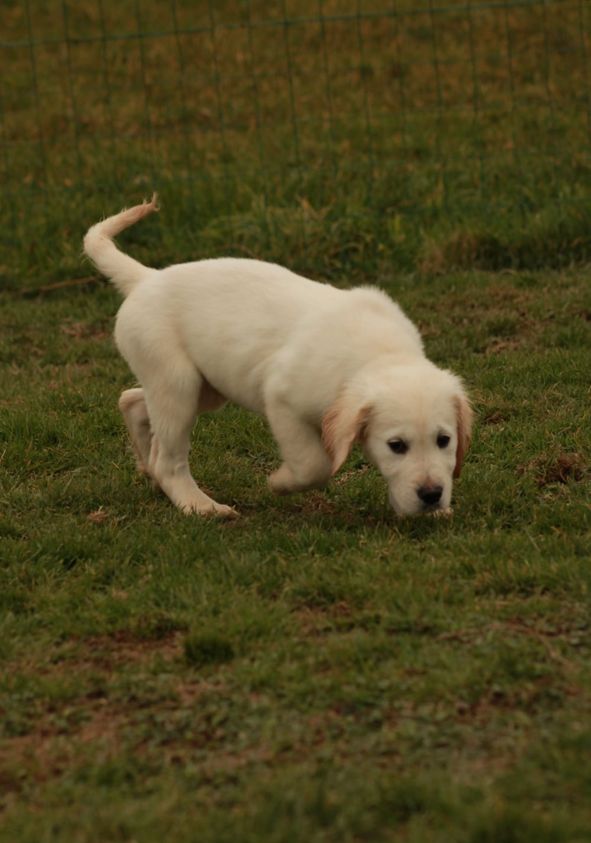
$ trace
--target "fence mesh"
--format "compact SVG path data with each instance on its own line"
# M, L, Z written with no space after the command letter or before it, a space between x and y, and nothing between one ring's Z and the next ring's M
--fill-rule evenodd
M328 220L353 210L388 220L389 236L397 240L412 215L426 231L436 218L481 219L489 213L549 213L549 207L581 208L589 194L591 107L588 0L265 0L9 0L2 8L0 109L4 206L2 226L4 245L22 272L32 271L31 250L54 271L72 271L79 227L157 188L183 206L196 232L223 219L226 241L248 244L248 232L230 234L267 214L295 208ZM53 237L53 252L42 245Z

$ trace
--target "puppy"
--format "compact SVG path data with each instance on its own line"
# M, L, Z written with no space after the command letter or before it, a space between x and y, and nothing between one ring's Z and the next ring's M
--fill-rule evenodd
M435 366L425 356L421 338L415 326L383 291L369 287L344 290L303 278L277 265L254 260L225 258L174 265L161 270L149 268L119 251L111 238L156 210L156 196L151 201L123 211L91 227L84 238L84 252L125 297L116 320L115 341L142 387L124 391L118 402L131 438L139 470L149 475L179 509L187 513L235 516L233 508L216 502L201 490L191 475L188 460L191 430L199 413L216 410L228 400L265 416L279 446L283 464L268 477L271 488L280 494L324 486L343 464L355 442L360 442L368 459L375 464L387 482L390 504L401 515L450 510L453 477L458 477L471 436L472 412L460 378Z

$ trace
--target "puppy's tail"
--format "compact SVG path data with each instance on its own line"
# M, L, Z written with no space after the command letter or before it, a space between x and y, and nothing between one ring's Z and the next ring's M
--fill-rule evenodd
M119 250L113 241L112 238L122 231L158 209L157 204L157 196L155 193L149 203L145 201L140 205L127 209L98 223L90 228L84 238L84 250L86 254L93 262L101 273L110 278L123 296L127 296L144 275L149 272L149 268Z

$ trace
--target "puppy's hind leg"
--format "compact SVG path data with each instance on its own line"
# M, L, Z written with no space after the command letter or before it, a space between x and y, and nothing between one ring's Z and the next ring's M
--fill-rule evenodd
M122 392L118 404L128 430L131 442L136 458L137 469L141 473L149 475L149 464L152 436L150 422L146 405L143 388L133 388Z
M203 379L190 363L181 367L177 362L174 372L168 371L164 377L159 377L157 372L149 379L143 378L145 399L152 435L148 471L171 501L185 513L231 517L237 514L231 507L216 502L198 487L191 474L188 461L191 431L198 412Z

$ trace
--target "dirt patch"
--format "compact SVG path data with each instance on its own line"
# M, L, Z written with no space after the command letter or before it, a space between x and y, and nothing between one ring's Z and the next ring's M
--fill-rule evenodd
M518 711L534 713L539 706L547 704L546 699L547 695L574 697L580 695L580 690L577 686L563 682L558 685L554 677L541 677L523 685L517 689L508 689L497 687L492 687L474 701L468 702L460 700L456 703L456 715L459 722L471 722L483 725L489 721L498 711Z
M106 512L102 506L99 509L89 513L86 517L89 522L95 524L99 525L105 523L109 519L109 515L107 511Z
M324 515L331 516L336 513L336 508L334 503L321 491L310 491L298 501L294 501L292 505L295 512L304 515Z
M488 401L483 397L479 395L474 397L477 405L478 419L479 425L495 426L503 424L511 419L516 413L517 409L514 403L501 400L497 397L494 401Z
M554 462L546 466L538 478L538 485L543 486L549 485L553 483L565 483L571 479L578 481L583 479L587 470L587 467L579 453L563 453Z
M340 600L330 607L309 605L299 606L293 611L293 615L297 621L303 635L307 637L320 637L334 632L338 622L351 617L353 613L351 608L345 600Z
M77 340L104 340L111 336L111 331L102 325L93 325L83 322L66 322L61 324L61 332L64 334Z
M77 674L83 675L91 671L108 675L123 665L141 667L158 658L166 662L172 662L182 658L185 633L183 630L170 630L170 619L151 619L145 629L117 631L110 635L100 635L77 639L70 639L55 648L49 661L42 661L25 659L18 663L18 671L24 675L35 675L49 678ZM128 596L123 590L115 595L123 600Z
M485 354L489 355L515 351L522 347L523 343L523 339L517 338L495 338L485 347Z
M225 692L222 683L198 679L188 680L180 678L171 684L169 698L150 701L135 700L110 700L106 691L89 691L57 708L52 704L36 719L33 730L26 734L4 738L0 745L0 815L12 795L18 794L32 781L39 783L54 778L94 757L98 751L102 760L120 754L122 747L126 742L135 755L146 751L145 724L150 717L160 719L168 714L174 719L176 710L192 710L205 694Z
M132 721L134 708L131 704L117 705L111 702L102 694L91 692L80 697L76 702L76 709L80 722L75 722L60 711L52 711L42 715L31 732L25 735L4 739L0 751L0 770L5 762L16 762L36 778L47 778L63 769L78 753L77 743L87 744L99 741L102 748L117 745L122 729ZM74 710L71 700L66 707L70 715Z
M86 651L83 663L99 667L111 668L126 663L144 663L158 656L167 661L182 657L184 633L179 631L168 632L164 635L159 635L156 628L151 636L148 629L145 635L126 630L119 631L109 636L94 636L77 643L76 650L79 650L81 643Z
M519 474L526 474L533 473L536 483L539 488L560 484L565 484L570 481L581 482L589 473L589 467L579 452L562 452L550 459L545 456L538 457L526 464L519 467Z
M488 425L496 425L504 423L508 418L510 414L507 413L501 410L491 410L483 415L482 419L482 423Z

